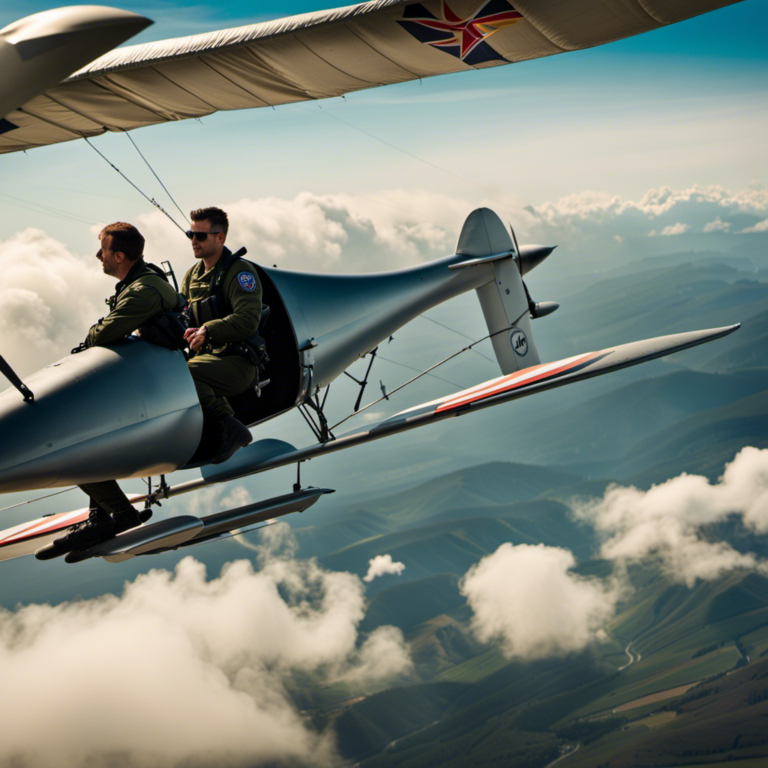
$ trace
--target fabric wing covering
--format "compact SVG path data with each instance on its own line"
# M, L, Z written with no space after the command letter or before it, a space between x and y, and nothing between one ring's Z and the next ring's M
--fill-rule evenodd
M0 121L0 154L116 131L126 131L148 125L209 115L217 111L261 107L333 97L363 89L460 71L501 65L596 46L660 27L730 4L736 0L512 0L428 0L418 3L395 0L375 0L357 5L301 15L227 30L117 49L108 53Z

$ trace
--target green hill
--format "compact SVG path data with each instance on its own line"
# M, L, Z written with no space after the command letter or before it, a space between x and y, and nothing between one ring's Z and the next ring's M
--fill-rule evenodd
M609 277L570 297L558 313L559 328L570 328L568 337L562 337L557 350L564 355L652 336L743 322L768 310L768 284L744 279L745 275L724 263L685 264ZM698 359L699 351L685 352L686 365ZM702 359L711 357L712 352L706 352Z
M565 546L580 554L587 555L593 547L594 535L590 529L572 520L566 507L557 501L542 500L523 504L484 507L473 511L471 516L459 516L457 510L450 510L426 519L423 525L404 528L393 533L377 535L322 556L319 561L331 570L345 570L364 575L367 571L369 560L377 555L390 554L395 562L405 563L405 569L398 579L411 581L442 573L464 574L475 562L494 551L505 542L533 544L543 543L552 546ZM368 590L378 591L378 578Z
M404 584L392 586L376 595L369 603L364 620L359 627L361 631L368 632L381 625L394 625L406 632L434 617L461 608L465 605L465 599L459 592L458 584L459 578L454 574L440 574Z
M494 462L466 468L434 479L402 492L346 508L343 512L348 513L364 510L387 518L392 528L414 524L444 510L485 507L530 500L551 489L576 482L578 477L567 472L546 467L523 464Z
M721 475L725 464L731 461L740 448L748 445L760 448L768 447L768 389L716 409L684 419L639 442L610 470L613 476L645 486L686 472L703 474L713 479Z
M578 405L537 430L535 440L531 441L531 460L555 464L587 461L608 462L627 452L644 439L690 416L720 407L768 389L768 370L752 371L737 375L723 375L684 370L630 384Z

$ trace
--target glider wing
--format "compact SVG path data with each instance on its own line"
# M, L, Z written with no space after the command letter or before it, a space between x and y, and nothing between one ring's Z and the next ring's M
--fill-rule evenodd
M259 440L243 448L229 462L202 468L203 478L172 488L171 495L197 489L208 484L237 478L306 460L449 418L461 415L635 365L720 338L736 331L741 326L736 325L653 338L538 365L496 378L457 393L407 409L368 429L350 433L302 449L284 450L266 451Z
M0 126L0 153L12 152L113 131L126 131L148 125L208 115L218 111L270 106L333 97L368 88L443 74L506 64L599 45L674 23L731 4L738 0L430 0L420 3L407 0L373 0L356 5L291 17L216 32L122 48L105 55L9 114Z

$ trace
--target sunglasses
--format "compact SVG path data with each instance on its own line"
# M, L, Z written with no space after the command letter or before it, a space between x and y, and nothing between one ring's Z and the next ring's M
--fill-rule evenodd
M196 239L201 242L205 241L209 234L213 235L221 233L217 231L207 232L200 232L188 230L185 233L188 239L192 240Z

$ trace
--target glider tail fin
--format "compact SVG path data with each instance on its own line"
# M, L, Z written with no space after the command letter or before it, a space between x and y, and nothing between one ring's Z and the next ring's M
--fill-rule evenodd
M553 248L530 246L520 249L510 233L496 214L487 208L481 208L471 212L462 229L457 246L457 253L483 262L488 261L495 278L476 290L501 372L507 374L539 364L541 360L533 338L531 323L532 317L539 317L554 311L558 306L551 301L537 305L532 302L523 281L523 276L547 257Z

